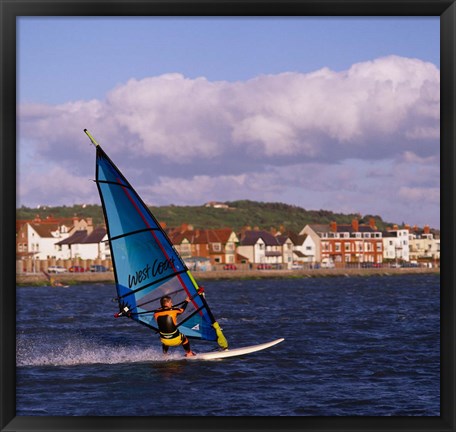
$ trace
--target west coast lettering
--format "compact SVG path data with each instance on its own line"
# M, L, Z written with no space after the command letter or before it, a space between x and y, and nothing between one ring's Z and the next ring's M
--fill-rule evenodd
M148 264L142 269L136 271L134 275L130 274L128 278L129 289L151 278L161 275L171 268L174 268L175 258L174 257L160 261L156 258L152 265Z

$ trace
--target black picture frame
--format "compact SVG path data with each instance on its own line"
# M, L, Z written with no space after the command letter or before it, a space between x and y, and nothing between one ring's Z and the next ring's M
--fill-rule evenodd
M339 1L332 0L258 1L251 0L197 1L134 1L88 1L0 0L1 26L1 128L2 140L0 149L1 171L0 181L2 217L0 227L1 249L0 253L1 359L0 427L2 431L60 431L73 430L140 431L144 430L161 431L213 430L225 431L262 430L266 431L311 430L340 430L387 431L398 430L455 431L455 335L454 258L455 236L454 228L455 162L455 39L456 6L454 1L434 0L369 1L363 0ZM16 308L15 279L15 223L16 111L16 18L22 16L135 16L140 15L165 16L369 16L440 16L441 28L441 278L441 415L437 417L244 417L185 417L173 422L167 417L17 417L15 405L15 379L16 357L15 312Z

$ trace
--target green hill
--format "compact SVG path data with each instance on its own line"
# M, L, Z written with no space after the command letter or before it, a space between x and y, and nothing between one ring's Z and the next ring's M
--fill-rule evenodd
M340 224L350 224L353 218L359 219L361 223L369 224L369 219L373 217L378 228L382 230L394 223L384 222L379 215L342 214L324 210L307 210L299 207L281 203L271 203L240 200L241 201L225 202L228 208L218 208L202 206L177 206L173 205L154 207L149 208L160 222L165 222L168 227L177 227L184 223L190 224L197 228L221 228L228 227L237 230L245 226L255 227L268 230L272 228L290 230L296 232L301 231L304 226L311 223L328 224L333 220ZM33 208L22 207L17 209L16 214L17 219L33 219L37 214L42 218L49 216L58 217L92 217L95 225L99 225L104 223L102 208L98 205L74 205L72 206L64 206Z

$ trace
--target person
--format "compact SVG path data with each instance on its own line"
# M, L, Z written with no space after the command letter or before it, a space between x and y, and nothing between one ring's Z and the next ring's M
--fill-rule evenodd
M188 338L180 332L177 326L177 316L184 312L190 300L188 297L184 300L182 307L173 306L172 300L170 296L166 295L160 298L161 307L154 312L154 318L157 322L162 344L163 353L167 354L170 346L177 346L182 345L186 353L186 357L193 356L196 354L191 350Z

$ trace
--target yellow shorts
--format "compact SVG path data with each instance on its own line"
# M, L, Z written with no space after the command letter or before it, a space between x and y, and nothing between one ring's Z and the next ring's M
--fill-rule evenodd
M180 345L184 342L185 342L186 337L184 336L186 335L180 334L178 336L170 339L160 338L160 340L164 345L171 346L176 346Z

